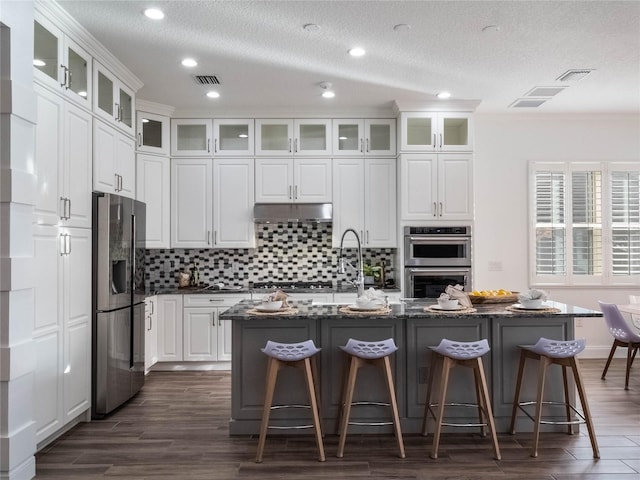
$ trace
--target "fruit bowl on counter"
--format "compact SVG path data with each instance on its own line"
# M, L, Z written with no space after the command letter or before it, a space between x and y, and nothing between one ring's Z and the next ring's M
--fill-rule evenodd
M469 293L469 298L473 304L496 303L516 303L518 300L518 292L502 289L497 290L489 290L473 291Z

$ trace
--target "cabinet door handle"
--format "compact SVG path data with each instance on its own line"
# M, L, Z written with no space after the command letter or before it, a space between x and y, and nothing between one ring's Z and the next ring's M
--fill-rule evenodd
M369 230L366 230L366 244L369 244Z
M289 138L289 153L292 153L292 140L293 139Z
M154 303L153 301L150 301L150 308L151 306L150 310L151 310L150 314L153 315L155 310Z
M210 145L211 141L210 143L210 138L207 138L207 153L210 153L211 152Z
M297 199L298 197L298 185L295 185L294 190L294 199Z
M207 245L210 245L210 232L211 231L207 230L206 235L206 241Z
M360 152L363 153L364 153L364 142L363 138L360 138Z
M298 153L298 138L295 138L294 143L294 152Z
M115 119L116 121L120 121L120 105L117 103L115 103Z
M66 219L66 198L64 197L60 197L60 208L61 210L60 215L60 219L62 220Z
M66 255L70 255L71 253L71 236L68 234L66 234L65 237L65 253Z
M59 241L59 252L60 256L64 256L66 251L65 239L66 235L66 234L60 234Z
M436 134L434 133L433 135L433 139L432 146L435 150L436 146Z
M119 191L122 191L123 189L123 177L120 175L118 175L119 187Z
M217 245L217 230L215 230L214 233L214 245Z
M439 203L440 209L440 216L442 216L443 212L443 203L441 202Z
M216 299L211 298L210 297L209 302L223 302L224 300L225 299L221 299L215 298Z
M116 172L114 175L114 184L115 182L114 189L115 191L119 191L119 176Z
M443 135L441 132L439 135L440 139L440 143L439 148L442 148L443 146Z
M370 150L369 149L369 140L367 137L366 142L366 151L368 154Z
M289 185L289 191L288 198L291 199L292 199L292 185Z
M138 147L141 147L142 145L142 133L138 133Z
M65 217L67 220L70 219L71 211L71 199L67 198L65 198Z
M436 202L433 202L433 213L434 211L433 216L436 217L437 215L437 206Z
M214 138L214 153L217 153L218 151L217 145L218 141L217 137L215 140Z
M221 321L219 318L218 322L218 326L221 327L222 326Z
M67 67L61 64L60 66L63 72L63 80L61 83L61 87L67 88L68 89L67 83L68 79L68 72Z

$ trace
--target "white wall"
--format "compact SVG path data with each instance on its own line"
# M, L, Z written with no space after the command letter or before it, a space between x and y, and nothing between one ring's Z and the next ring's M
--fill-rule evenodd
M534 113L527 115L475 115L475 140L474 173L475 179L474 266L474 288L481 289L503 288L521 291L528 288L528 161L629 161L640 162L640 115L543 115ZM628 304L628 294L640 294L640 285L636 288L548 288L552 299L565 303L598 310L597 300ZM584 356L607 357L612 341L601 318L587 319L577 321L576 337L586 337L588 346ZM489 262L499 262L502 271L489 271Z

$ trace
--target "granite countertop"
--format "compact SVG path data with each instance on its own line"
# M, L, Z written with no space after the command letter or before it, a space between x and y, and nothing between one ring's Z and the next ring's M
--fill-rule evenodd
M424 311L425 307L436 305L435 299L403 302L390 305L391 312L382 314L357 312L352 314L339 311L345 305L326 304L313 306L311 301L292 301L291 305L299 311L295 314L279 315L251 315L246 312L253 307L260 304L260 300L244 300L233 306L221 314L221 319L236 320L271 318L291 319L316 317L321 318L352 318L357 317L368 318L386 318L390 316L397 318L427 318L432 317L465 318L472 317L491 318L508 316L515 317L531 316L540 317L602 317L602 312L556 302L549 301L544 304L559 310L559 312L543 311L511 311L506 309L510 304L502 303L475 305L476 312L470 313L464 313L453 311Z
M231 288L227 287L221 289L216 287L208 288L201 286L196 287L181 287L157 289L151 292L151 295L188 294L221 294L246 293L267 294L275 291L275 289L253 288L249 287ZM285 293L356 293L356 288L350 285L340 285L335 287L323 288L298 288L293 291L284 289ZM384 288L383 291L391 293L401 292L399 288Z

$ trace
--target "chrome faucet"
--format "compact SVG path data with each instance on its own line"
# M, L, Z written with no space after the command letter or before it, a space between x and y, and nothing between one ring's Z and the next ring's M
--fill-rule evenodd
M357 232L353 228L349 228L344 231L341 238L339 254L339 273L346 273L345 263L347 264L353 269L357 271L357 275L356 280L352 282L357 288L357 294L359 298L364 295L364 283L363 260L360 238ZM358 269L345 260L342 253L344 240L345 236L348 232L352 232L356 237L358 249Z

